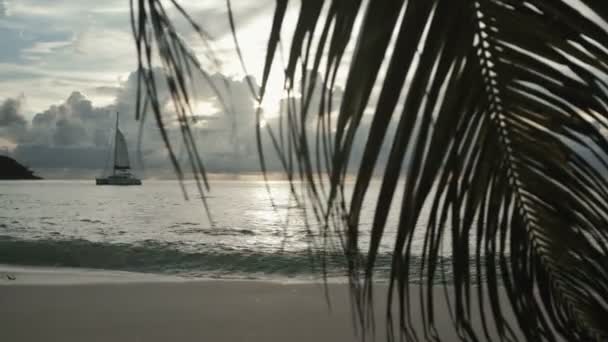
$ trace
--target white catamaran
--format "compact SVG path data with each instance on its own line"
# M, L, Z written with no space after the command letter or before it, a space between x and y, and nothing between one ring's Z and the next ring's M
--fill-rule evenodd
M135 177L130 171L131 170L130 165L127 146L125 138L118 126L118 114L117 112L116 121L116 126L114 142L114 151L113 155L114 159L112 174L108 177L96 178L96 185L140 185L142 184L141 180Z

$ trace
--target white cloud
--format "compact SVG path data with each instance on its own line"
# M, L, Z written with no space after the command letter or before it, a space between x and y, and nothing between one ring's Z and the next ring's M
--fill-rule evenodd
M60 103L65 95L74 90L102 86L117 87L137 65L130 23L128 1L116 0L93 2L74 0L20 0L10 3L10 17L0 23L0 45L4 46L0 53L0 99L12 97L24 92L28 99L25 115L30 116L54 103ZM273 1L266 0L259 2L235 2L235 16L239 23L239 32L247 32L242 38L252 72L261 74L262 54L266 32L255 34L261 25L257 22L268 21L268 14L273 8ZM198 1L181 1L197 21L210 28L219 45L229 42L229 29L224 0L202 2ZM236 57L235 53L218 47L218 55L225 63L222 73L242 78L243 73L238 63L233 63ZM188 38L193 34L182 18L175 23ZM0 0L0 15L9 13L7 0ZM91 93L95 101L108 101L109 97ZM178 13L167 3L171 14ZM264 18L259 18L260 13L264 14ZM191 39L195 46L197 40Z
M37 42L31 47L22 50L23 56L26 59L39 59L42 57L39 55L49 54L59 49L67 47L72 45L74 41L53 41L49 42Z

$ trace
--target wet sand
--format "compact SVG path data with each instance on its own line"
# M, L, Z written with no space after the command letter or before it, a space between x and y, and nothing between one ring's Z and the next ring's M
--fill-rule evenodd
M331 309L327 306L322 285L309 283L286 283L255 281L186 281L180 278L144 276L122 272L83 272L79 270L25 270L0 268L0 334L3 341L193 341L359 341L353 326L348 291L346 284L329 284ZM384 314L386 285L378 284L376 288L376 338L385 340ZM448 340L454 333L444 304L440 301L436 307L438 332ZM421 321L418 300L411 303L413 325L420 327ZM480 319L475 319L475 328L481 329ZM6 274L14 275L16 280L7 280ZM442 296L442 289L436 288L436 296Z

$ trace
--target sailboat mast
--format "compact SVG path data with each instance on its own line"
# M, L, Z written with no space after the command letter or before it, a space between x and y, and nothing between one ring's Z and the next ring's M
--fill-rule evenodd
M118 131L119 117L119 113L117 110L116 117L116 125L115 129L114 146L114 156L113 171L113 175L117 174L116 173L116 169L117 151L118 147L117 140Z

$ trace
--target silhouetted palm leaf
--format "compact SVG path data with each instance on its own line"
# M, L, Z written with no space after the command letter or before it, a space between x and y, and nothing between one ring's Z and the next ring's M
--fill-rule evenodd
M471 328L472 310L478 309L489 322L491 318L502 339L517 339L502 313L507 303L515 315L519 329L527 340L556 340L556 333L570 340L608 340L608 217L608 142L600 130L608 129L608 7L605 0L453 0L335 1L302 0L285 70L286 88L291 94L298 88L303 96L291 99L278 133L267 130L290 178L304 180L308 197L325 230L338 230L349 269L350 281L362 326L367 326L374 266L396 190L402 191L399 225L394 246L388 300L401 302L399 324L406 339L419 338L409 322L410 278L414 271L424 276L426 285L420 295L425 322L424 339L434 337L433 284L447 267L452 268L454 295L450 300L455 324L462 339L475 340L483 336L489 339L486 319L481 332ZM175 34L159 0L138 1L135 36L141 64L147 58L149 69L152 40L156 42L178 113L183 116L188 103L187 80L191 75L186 58L200 67ZM279 42L288 1L278 0L258 100L263 98ZM344 195L344 184L356 134L367 134L352 196ZM382 182L371 227L358 223L373 173L380 173ZM337 114L331 106L335 82L340 68L348 70L344 91ZM418 230L425 235L421 266L412 270L412 238ZM160 108L155 107L155 82L143 72L142 80L162 131L163 124ZM191 145L193 168L205 174L186 126L183 139ZM319 109L310 108L318 76L324 85ZM371 106L374 111L369 131L359 132L364 110ZM451 263L444 266L441 245L447 235L451 238ZM423 227L417 226L424 203L431 205L429 223ZM370 230L370 247L363 251L359 239L362 230ZM386 166L378 162L382 144L391 145ZM510 303L498 302L499 286L504 286ZM315 137L309 137L306 122L316 121ZM471 291L481 297L479 308L472 308ZM355 44L351 59L345 59L348 44ZM396 122L395 134L389 134L392 121ZM380 88L377 98L372 96L374 87ZM397 181L406 179L401 189Z

